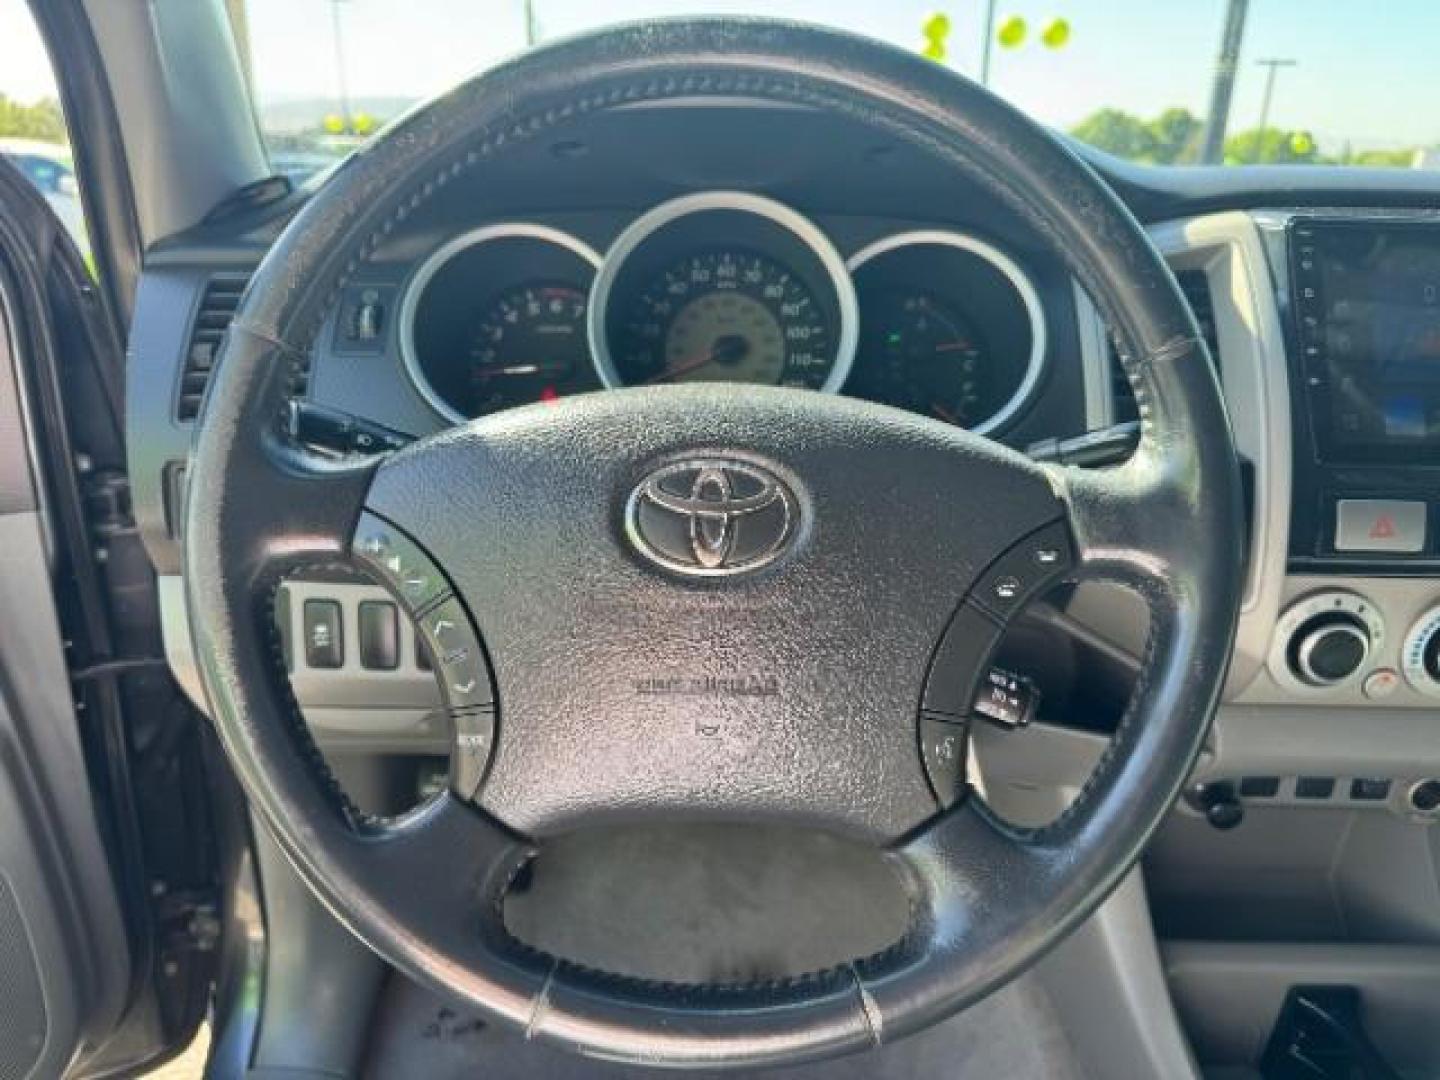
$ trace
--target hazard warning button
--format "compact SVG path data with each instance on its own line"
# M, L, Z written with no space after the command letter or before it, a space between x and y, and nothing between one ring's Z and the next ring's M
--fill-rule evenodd
M1425 502L1396 500L1362 499L1342 499L1337 502L1335 544L1336 551L1403 553L1419 553L1425 550L1428 506Z

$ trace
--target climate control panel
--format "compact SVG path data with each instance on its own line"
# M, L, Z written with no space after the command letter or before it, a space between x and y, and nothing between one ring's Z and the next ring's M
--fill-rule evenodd
M1422 614L1413 625L1407 635L1401 649L1402 669L1408 682L1417 691L1432 697L1440 698L1440 605L1436 605Z

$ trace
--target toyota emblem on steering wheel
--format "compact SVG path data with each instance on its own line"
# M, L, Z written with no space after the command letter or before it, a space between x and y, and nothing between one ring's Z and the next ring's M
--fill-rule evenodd
M655 563L684 575L709 577L731 575L760 568L780 557L795 534L798 505L793 494L783 481L760 465L726 458L708 458L679 461L652 472L632 491L626 507L626 531L637 550Z

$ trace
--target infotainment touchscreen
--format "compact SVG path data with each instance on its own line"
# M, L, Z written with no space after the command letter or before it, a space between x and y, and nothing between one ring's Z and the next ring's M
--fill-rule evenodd
M1322 460L1345 464L1381 463L1440 464L1440 222L1310 221L1292 231L1294 295L1317 448Z

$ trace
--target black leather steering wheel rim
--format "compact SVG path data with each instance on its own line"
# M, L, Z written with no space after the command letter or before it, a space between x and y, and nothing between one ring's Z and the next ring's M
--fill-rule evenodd
M1219 389L1187 305L1142 229L1092 171L1049 134L979 87L912 56L839 32L766 21L700 20L623 27L546 47L476 78L404 118L341 168L291 223L253 278L222 351L194 452L186 513L185 576L195 650L219 734L252 803L310 887L359 937L414 979L509 1022L529 1036L613 1060L680 1066L751 1066L802 1061L878 1045L941 1020L1016 975L1079 923L1129 869L1182 786L1203 740L1227 667L1241 590L1239 479ZM570 416L580 431L633 430L639 418L663 409L693 436L730 446L786 415L844 450L866 439L1016 480L1038 524L1051 512L1068 522L1083 573L1133 586L1151 606L1152 629L1140 683L1110 750L1070 810L1045 830L1015 830L970 799L892 844L889 855L910 893L915 920L905 939L883 954L782 984L718 988L659 986L582 969L528 949L505 934L499 908L508 881L534 850L526 838L447 795L396 821L373 822L346 810L307 739L275 653L269 609L275 581L295 566L348 556L358 514L376 497L401 510L436 462L506 447L554 447L554 427L527 414L424 441L385 465L323 463L284 441L276 423L291 375L347 281L384 237L442 186L502 165L507 146L552 134L596 111L655 101L738 97L841 112L932 153L1010 205L1065 261L1120 339L1141 412L1141 445L1129 464L1097 473L1043 468L972 436L861 404L750 391L621 392L577 404Z

